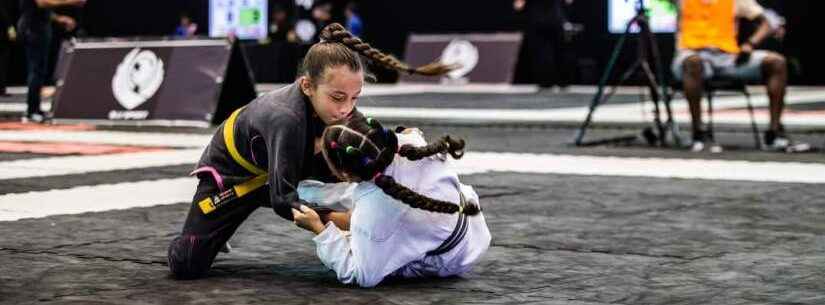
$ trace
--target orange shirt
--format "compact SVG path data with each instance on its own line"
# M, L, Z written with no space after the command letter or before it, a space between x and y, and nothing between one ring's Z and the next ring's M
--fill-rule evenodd
M735 0L681 0L681 4L679 24L678 49L693 49L716 48L728 53L739 53L740 51L737 41L736 6Z

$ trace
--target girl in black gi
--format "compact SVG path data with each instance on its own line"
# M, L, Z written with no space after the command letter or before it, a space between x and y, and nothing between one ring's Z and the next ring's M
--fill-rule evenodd
M322 41L312 46L303 61L303 74L295 83L259 97L235 112L218 129L203 154L194 173L200 180L181 234L172 240L168 250L169 267L175 277L183 279L197 278L206 275L216 255L244 220L261 205L271 206L278 215L289 220L293 219L291 207L300 205L295 188L300 180L310 177L329 181L331 176L319 151L318 140L325 126L337 123L347 118L360 115L354 108L363 85L364 69L359 54L364 56L385 67L404 72L425 75L441 75L454 68L437 63L412 68L392 57L384 54L350 34L339 24L331 24L323 29L321 35ZM347 221L347 213L327 213L327 221Z

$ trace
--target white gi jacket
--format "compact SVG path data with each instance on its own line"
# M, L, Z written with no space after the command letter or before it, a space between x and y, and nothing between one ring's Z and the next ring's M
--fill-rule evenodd
M469 222L466 236L451 250L438 256L426 256L427 252L438 248L452 233L456 226L458 214L443 214L416 209L387 195L372 182L363 182L349 187L337 187L346 196L332 196L353 208L349 234L342 231L331 222L327 223L325 230L313 239L317 247L317 254L323 264L335 272L342 283L355 284L364 287L374 287L386 277L417 277L461 275L469 271L490 246L491 236L482 213L467 217ZM437 157L429 157L415 162L398 156L383 174L391 176L399 183L425 196L458 204L460 200L456 185L460 186L467 202L478 204L478 196L471 186L460 184L456 173L448 169L447 164ZM425 141L419 134L399 134L399 145L408 144L419 146L427 145ZM299 197L309 201L321 191L317 188L309 188L299 185ZM350 203L344 197L352 195Z

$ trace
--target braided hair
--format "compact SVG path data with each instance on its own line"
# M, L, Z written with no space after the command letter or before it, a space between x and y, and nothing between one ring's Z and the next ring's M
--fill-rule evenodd
M388 195L412 207L428 211L448 214L461 213L472 216L479 213L480 209L477 204L467 203L463 208L453 203L424 196L396 182L394 178L383 174L386 169L393 161L396 153L413 161L438 154L448 154L457 159L463 157L464 141L446 136L424 147L414 147L410 145L404 145L398 148L398 140L395 133L383 127L377 120L360 116L354 116L343 125L333 125L326 128L322 136L323 144L322 154L329 164L333 172L342 175L351 175L363 181L371 180Z
M457 68L457 65L447 65L437 62L418 67L411 67L393 56L384 53L351 34L340 23L333 23L323 28L320 34L321 42L314 44L307 53L302 64L302 71L313 80L319 79L327 67L333 67L341 65L347 66L353 71L363 71L363 64L358 54L362 55L388 69L406 73L433 76L442 75Z
M414 161L437 154L449 153L454 159L460 159L463 155L463 150L465 143L463 139L455 139L448 135L445 135L429 145L421 147L418 147L410 145L405 145L399 148L398 154L410 160Z

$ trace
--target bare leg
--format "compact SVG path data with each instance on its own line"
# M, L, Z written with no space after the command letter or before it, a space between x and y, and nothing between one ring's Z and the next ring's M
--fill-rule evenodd
M784 100L786 93L786 89L788 74L785 58L781 55L772 53L763 60L762 65L762 70L765 77L765 83L768 93L770 101L770 130L775 132L779 131L781 123L781 116L784 109Z
M695 138L702 129L702 114L701 101L703 94L703 66L701 57L694 55L687 58L683 65L683 88L685 96L688 101L692 122L692 131Z

